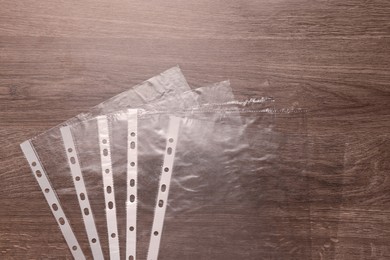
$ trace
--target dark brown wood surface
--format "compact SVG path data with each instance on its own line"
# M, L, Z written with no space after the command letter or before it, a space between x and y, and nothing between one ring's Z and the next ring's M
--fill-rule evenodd
M307 108L307 123L309 139L307 175L310 179L311 259L390 259L390 2L386 0L332 0L168 1L155 0L147 1L90 1L38 1L0 0L0 259L70 259L71 255L19 148L19 143L178 63L192 86L229 78L237 98L272 96L284 107L294 106Z

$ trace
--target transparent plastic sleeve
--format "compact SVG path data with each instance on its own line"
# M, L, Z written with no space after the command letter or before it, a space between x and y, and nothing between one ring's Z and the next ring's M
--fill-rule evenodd
M181 118L177 137L173 137L174 130L165 127L166 131L157 133L166 138L157 144L150 139L141 139L138 145L138 153L142 163L138 166L139 210L139 241L148 241L139 244L146 247L139 249L138 259L160 259L309 259L311 254L310 231L309 182L305 175L307 138L305 115L300 111L276 111L270 108L237 110L214 109L207 112L193 113ZM140 120L139 125L143 125L141 133L148 129L155 129ZM160 163L158 159L155 154L160 154Z
M145 111L138 116L137 127L137 135L138 139L136 148L138 153L138 160L134 164L125 156L129 151L128 143L132 134L129 129L127 113L116 113L107 117L110 131L111 164L113 169L114 175L115 198L120 240L122 244L121 248L124 249L125 234L129 232L135 232L137 236L137 259L145 259L148 251L153 223L156 198L159 188L159 179L163 163L162 160L166 151L167 134L169 129L169 115L185 116L191 119L196 119L197 124L186 126L196 133L193 143L197 143L197 137L205 135L212 131L216 140L225 140L224 134L227 140L249 126L258 126L261 130L262 125L256 124L261 119L260 115L264 114L271 118L275 117L276 112L272 112L272 103L265 102L261 107L257 104L256 109L262 108L258 111L246 107L248 115L254 115L259 112L258 116L251 118L246 118L249 122L254 119L252 125L248 123L242 125L240 114L229 115L237 110L217 105L213 106L208 101L205 106L199 109L188 109L188 111ZM104 193L109 193L102 177L109 173L102 168L99 153L104 154L98 145L105 140L98 137L99 124L98 120L90 120L72 126L72 132L77 145L78 154L89 195L93 198L93 209L96 219L100 219L104 230L105 213L108 209ZM129 166L136 165L138 170L137 190L139 195L131 199L132 194L127 193L128 186L132 186L132 182L126 179L126 172ZM138 205L136 226L124 228L126 220L125 205L135 201ZM302 232L311 231L307 215L305 219ZM219 123L227 123L225 132L221 132L215 125ZM236 135L246 141L247 138L256 136ZM205 160L212 158L206 151ZM225 101L229 99L232 95L226 95ZM111 234L107 229L102 233ZM220 101L224 100L218 94ZM194 166L191 161L187 164ZM213 138L210 143L212 149ZM214 87L212 93L216 93ZM273 129L270 125L267 129ZM305 152L302 148L299 152ZM308 214L308 210L303 212ZM202 130L204 125L206 129Z
M135 231L135 225L127 227L126 222L127 219L126 206L129 202L127 171L129 167L144 163L144 158L140 157L138 161L131 164L128 160L129 146L129 141L132 136L137 134L138 144L143 147L143 139L149 139L148 144L158 145L165 140L161 135L168 122L167 118L154 117L143 128L142 119L138 124L138 131L134 132L130 131L129 115L128 111L121 111L119 112L110 114L105 117L108 125L109 137L103 140L109 140L111 168L103 168L101 158L101 146L99 118L84 121L78 124L73 124L70 128L76 148L78 159L88 195L90 198L91 207L99 232L102 244L106 244L110 242L110 235L114 233L119 235L119 241L122 257L127 254L125 250L127 246L126 237L130 227L134 227L131 231L136 235L147 227L141 228L139 225ZM171 113L182 110L190 110L204 104L211 104L214 102L226 102L235 100L228 81L224 81L210 86L197 89L193 91L187 92L172 100L170 98L140 107L144 111L164 111L164 113ZM116 212L116 219L118 227L118 233L112 232L107 227L106 222L108 207L108 194L107 189L108 185L110 193L115 195L113 208ZM111 170L113 181L112 186L103 179L110 175ZM137 214L136 219L142 221L142 216ZM158 162L162 161L159 153L157 154ZM76 200L76 195L72 197ZM153 152L156 149L151 148Z

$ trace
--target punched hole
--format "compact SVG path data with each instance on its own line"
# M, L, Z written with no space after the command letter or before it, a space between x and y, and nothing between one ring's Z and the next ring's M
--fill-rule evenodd
M85 200L85 194L84 193L80 193L79 195L81 200Z
M164 201L163 200L159 200L158 206L161 207L163 207Z
M113 202L109 201L111 202L108 202L108 208L111 209L113 208Z
M130 144L130 148L133 149L135 149L135 142L131 142Z
M108 156L108 149L104 149L103 151L103 155L106 156Z
M132 225L129 229L130 231L134 231L134 227Z
M168 166L167 168L166 166L164 169L165 172L168 172L169 170Z
M130 135L133 137L136 135L135 132L132 132Z
M135 162L131 162L130 164L133 168L135 166Z
M129 257L129 260L134 260L134 258L131 254Z
M132 195L130 197L130 202L134 202L135 201L135 197L136 196Z
M106 192L110 194L112 191L112 190L111 186L107 186L106 190L108 191Z
M89 209L88 208L84 208L84 213L85 215L89 215Z
M172 138L170 138L169 141L171 143L173 143L174 139Z
M74 157L70 157L70 161L73 165L74 163L75 165L76 161Z
M68 148L68 152L70 153L74 150L72 148Z
M130 187L134 187L135 185L135 179L131 179L130 182Z
M110 171L109 169L106 169L105 172L106 173L108 174Z
M58 219L60 224L63 225L65 224L65 222L64 218L61 217Z
M34 168L37 164L34 160L31 165L32 165Z
M45 190L45 193L49 193L50 191L49 187L48 189L47 187Z
M167 154L170 155L172 154L172 149L170 146L167 150Z
M156 231L153 233L155 236L158 236L159 233Z
M105 140L104 138L102 141L103 144L106 144L107 142L106 138Z
M75 252L77 250L77 246L73 246L72 248Z
M80 181L80 176L76 176L75 179L76 181Z
M58 208L57 204L53 203L52 206L53 210L56 211L58 210Z
M112 238L115 238L116 236L115 232L114 234L113 232L111 235Z
M42 175L41 171L39 170L37 170L36 173L37 177L39 177L39 179Z
M94 237L91 241L92 243L96 243L97 241Z
M164 183L161 187L161 191L164 192L165 192L166 188L166 185Z

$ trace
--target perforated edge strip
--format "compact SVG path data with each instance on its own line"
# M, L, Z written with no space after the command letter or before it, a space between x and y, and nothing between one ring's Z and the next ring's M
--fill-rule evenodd
M55 191L52 187L48 177L39 159L37 154L30 141L24 141L20 146L40 187L51 210L59 226L63 236L74 258L82 260L86 259L84 254L72 230L68 220L65 215Z
M99 142L101 158L102 175L103 179L104 191L104 195L106 206L106 216L108 235L110 258L112 260L120 259L119 241L118 234L117 219L115 197L111 158L110 144L108 123L106 115L97 117L99 138Z
M128 116L128 125L127 164L127 191L126 212L127 216L126 233L127 231L126 240L126 259L129 260L129 259L134 260L136 259L136 252L137 210L137 196L138 154L138 109L129 109L127 114Z
M75 146L72 134L69 126L65 126L60 129L68 161L75 187L81 212L89 241L89 244L94 258L99 260L104 258L99 238L91 208L86 188Z
M151 235L148 252L147 260L157 260L158 256L164 221L168 196L172 174L172 170L173 166L179 130L181 121L180 118L174 117L170 117L167 138L167 143L165 152L163 165L159 185L159 189L155 208L154 219L152 227Z

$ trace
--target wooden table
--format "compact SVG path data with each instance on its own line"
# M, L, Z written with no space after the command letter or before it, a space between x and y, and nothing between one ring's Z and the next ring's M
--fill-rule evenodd
M390 2L386 0L362 1L355 0L337 1L288 0L214 1L125 1L121 0L107 1L21 1L1 0L0 5L0 141L0 259L70 259L71 255L19 148L19 143L178 63L193 87L229 78L237 98L271 96L285 106L303 107L307 109L308 153L307 175L310 179L311 259L390 259L390 71Z

